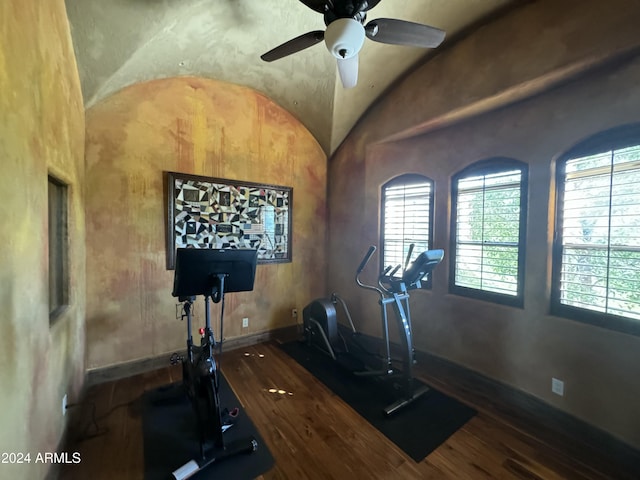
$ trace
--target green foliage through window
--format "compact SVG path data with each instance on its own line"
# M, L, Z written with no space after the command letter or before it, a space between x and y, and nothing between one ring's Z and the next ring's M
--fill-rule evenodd
M522 299L523 269L523 234L526 196L523 183L526 172L525 166L515 161L497 159L473 166L457 175L453 182L453 219L452 230L454 258L452 268L452 290L456 293L467 294L500 301L510 297L515 300L506 303L520 304Z
M559 302L565 305L640 320L640 144L579 157L567 159L564 168L562 211L562 224L559 230L561 238L561 269L559 277Z

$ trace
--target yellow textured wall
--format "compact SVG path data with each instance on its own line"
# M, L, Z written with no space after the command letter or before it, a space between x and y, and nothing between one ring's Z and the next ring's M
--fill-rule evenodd
M58 446L65 425L60 403L65 392L69 394L69 401L77 400L84 374L85 269L83 191L81 187L84 169L84 113L76 64L63 0L3 0L0 4L0 243L0 303L2 309L0 324L0 452L31 453L31 464L0 464L0 478L35 479L44 477L49 465L35 462L37 452L54 452ZM53 327L49 326L48 303L47 176L49 172L69 185L69 229L68 233L71 305Z
M317 142L300 122L263 95L251 89L213 80L191 77L178 77L132 85L87 110L86 176L87 216L87 354L89 368L98 368L132 360L153 357L183 348L185 340L184 323L175 320L175 300L171 295L173 272L166 270L165 231L167 213L164 172L169 171L293 187L293 263L258 265L254 291L230 294L226 297L224 333L227 340L294 324L290 309L301 308L308 299L324 294L325 241L326 157ZM199 298L196 326L203 322L203 306ZM249 329L241 329L242 317L249 317ZM215 326L219 313L217 305L211 311Z
M587 136L614 126L640 120L638 29L640 3L621 0L606 5L598 1L574 2L537 1L529 4L474 34L415 71L384 98L365 116L329 163L329 259L328 286L350 300L353 315L367 333L379 334L376 296L355 287L353 274L368 245L378 243L380 188L389 179L406 172L422 173L435 181L434 247L445 249L445 261L435 271L432 291L414 291L411 296L416 346L533 395L612 434L634 446L640 448L640 338L548 315L553 208L554 158ZM451 177L468 164L494 156L507 156L529 164L529 204L526 247L525 307L520 309L448 294L450 195ZM486 111L486 103L498 104L503 92L528 90L533 83L543 88L548 78L598 59L604 59L635 50L636 54L583 75L579 79L514 105L458 123L448 124L461 111ZM383 140L401 129L420 131L430 123L434 130L393 143ZM550 392L551 376L565 380L565 396L559 397ZM539 30L542 43L554 46L542 52L537 38L528 34Z

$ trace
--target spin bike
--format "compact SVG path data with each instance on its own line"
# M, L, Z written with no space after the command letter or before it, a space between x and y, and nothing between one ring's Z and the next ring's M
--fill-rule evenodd
M329 299L317 299L303 309L304 338L308 345L316 347L357 376L388 377L400 378L400 395L396 401L384 408L385 415L390 415L408 405L428 391L428 387L414 382L412 371L415 360L409 302L409 290L421 287L421 281L443 260L444 250L428 250L423 252L409 265L410 260L414 247L413 243L409 249L403 271L400 275L396 275L402 266L388 266L379 276L377 285L369 285L361 282L360 275L376 250L376 246L371 246L357 269L355 280L359 287L376 292L379 297L383 349L382 353L373 348L370 338L357 331L345 301L334 292ZM392 357L389 336L388 309L390 305L394 312L401 344L400 360ZM347 328L338 322L336 305L339 304L349 324ZM398 362L402 364L398 370L395 366Z
M221 410L219 395L220 383L219 362L221 354L225 292L252 291L254 281L257 250L234 250L192 249L177 249L173 294L183 305L183 317L187 319L186 355L172 354L170 361L172 365L182 364L182 384L195 412L200 448L200 458L189 462L173 472L174 479L183 480L210 465L239 454L254 452L259 445L254 437L236 439L232 442L225 442L223 433L232 426L238 414L235 408L230 412ZM199 330L201 337L199 346L194 345L192 333L192 315L194 303L197 295L204 295L205 327ZM210 302L221 304L220 321L220 341L216 343L211 325ZM218 348L218 363L213 353L217 344Z

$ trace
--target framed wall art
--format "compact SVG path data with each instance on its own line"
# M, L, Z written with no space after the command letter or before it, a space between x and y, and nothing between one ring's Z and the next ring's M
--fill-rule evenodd
M176 248L228 248L232 249L249 248L258 250L258 263L291 262L292 188L288 187L192 175L167 171L168 191L167 254L167 269L173 269L175 265Z

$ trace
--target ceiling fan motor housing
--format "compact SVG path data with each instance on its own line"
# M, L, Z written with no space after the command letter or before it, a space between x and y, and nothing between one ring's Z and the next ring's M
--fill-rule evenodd
M363 25L358 21L352 18L339 18L330 23L327 27L324 37L327 48L332 55L339 59L347 59L358 54L363 45L365 37L365 30Z

